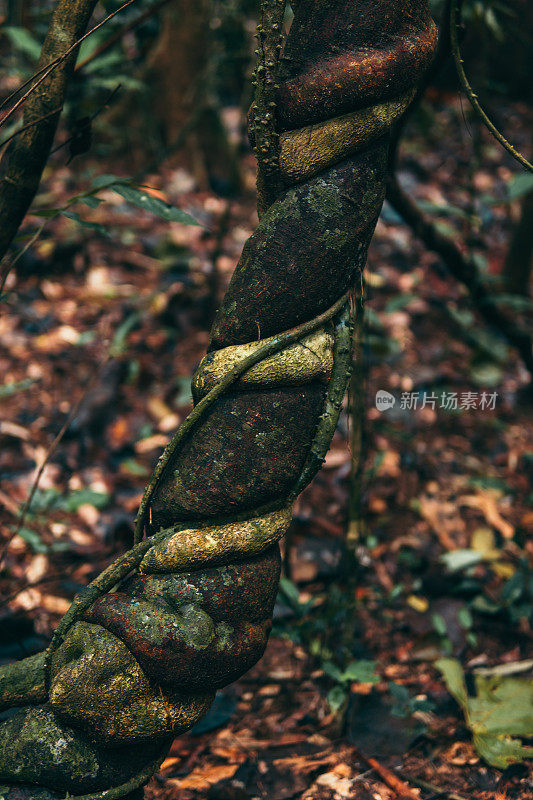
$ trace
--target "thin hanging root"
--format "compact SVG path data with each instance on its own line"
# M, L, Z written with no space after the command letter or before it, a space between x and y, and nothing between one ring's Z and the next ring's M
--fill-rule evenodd
M351 320L349 303L347 303L335 328L334 365L331 377L329 382L324 410L319 422L313 442L300 476L289 497L294 500L320 469L324 461L335 431L343 401L350 377L352 365L352 341L353 325Z

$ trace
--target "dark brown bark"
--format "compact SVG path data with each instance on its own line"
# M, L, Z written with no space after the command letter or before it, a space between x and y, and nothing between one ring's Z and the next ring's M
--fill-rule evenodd
M38 85L25 103L22 125L32 125L9 143L3 153L0 162L0 260L5 255L38 190L42 174L48 160L70 78L73 72L78 50L74 48L70 54ZM58 0L52 14L48 31L41 53L38 69L45 67L64 54L83 36L97 0Z
M519 219L514 230L504 264L503 274L505 291L513 294L529 296L530 281L533 265L533 191L524 196L521 205L521 211Z

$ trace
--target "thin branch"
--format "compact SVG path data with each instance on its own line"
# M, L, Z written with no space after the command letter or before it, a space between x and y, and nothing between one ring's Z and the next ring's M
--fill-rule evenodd
M128 33L134 30L142 24L148 19L156 14L162 8L170 2L170 0L160 0L151 7L147 9L133 21L126 25L98 47L95 51L84 60L76 65L75 72L82 70L90 63L95 60L110 49Z
M60 56L55 59L46 67L44 72L30 88L12 107L0 120L0 128L12 115L28 98L35 90L60 64L64 62L73 51L80 46L82 42L107 23L111 19L131 4L136 0L128 0L124 4L105 18L77 40Z
M0 299L2 297L7 279L11 270L19 260L37 240L50 220L49 219L42 223L28 241L21 249L12 260L8 262L6 258L6 263L0 275Z
M0 149L3 147L16 137L25 131L58 113L62 110L63 106L60 106L35 120L30 122L18 129L12 134L1 142L0 143Z
M474 110L485 126L499 143L526 169L533 172L533 164L528 161L503 135L495 126L481 106L478 99L469 82L464 69L463 63L458 41L458 32L461 21L461 10L462 0L454 0L451 5L450 14L450 31L452 52L459 79L463 89L468 99Z
M10 101L32 82L34 80L40 76L50 65L50 63L45 65L38 70L25 81L9 94L0 104L0 109L2 109L6 106L9 105Z
M0 565L2 564L9 548L13 540L19 533L23 526L31 507L36 492L39 486L40 480L47 464L57 448L70 425L80 408L88 393L101 373L101 371L108 359L106 358L100 366L98 371L89 382L83 394L74 405L71 409L61 428L50 445L39 467L27 498L21 510L16 524L11 534L5 543L0 554Z
M355 748L353 748L355 754L358 760L376 772L384 782L394 793L400 800L419 800L419 796L407 783L386 767L374 758L368 757Z

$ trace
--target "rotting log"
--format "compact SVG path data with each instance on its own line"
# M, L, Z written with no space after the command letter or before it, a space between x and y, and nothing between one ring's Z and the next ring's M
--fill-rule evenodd
M437 34L425 0L299 0L293 3L295 16L284 47L281 38L285 0L263 0L259 25L256 99L249 118L257 156L260 223L246 244L212 328L209 351L193 378L195 407L162 456L142 502L136 526L136 544L79 595L59 625L46 655L0 670L0 695L5 705L23 706L0 727L0 795L9 800L54 800L68 793L88 799L124 797L144 784L163 759L174 736L190 727L206 712L218 688L238 678L261 657L267 642L280 571L279 541L289 526L293 501L321 466L333 434L349 378L351 359L350 291L360 283L367 252L384 196L389 129L410 99L412 91L432 56Z

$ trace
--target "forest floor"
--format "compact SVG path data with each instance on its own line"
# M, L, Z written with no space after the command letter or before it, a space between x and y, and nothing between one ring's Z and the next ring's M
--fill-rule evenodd
M531 578L527 565L533 549L525 533L533 524L529 476L533 468L533 439L525 369L500 338L485 329L465 293L386 204L370 250L367 273L367 336L352 392L364 392L365 420L362 523L346 550L351 464L348 402L323 470L299 499L284 553L285 570L270 641L264 659L238 682L219 693L211 714L188 735L180 736L145 795L152 800L247 800L430 799L475 800L533 797L532 773L521 763L502 771L486 764L475 749L462 710L449 693L435 661L445 655L460 660L471 692L474 671L498 667L522 679L532 651ZM131 543L133 519L147 479L163 446L190 409L189 380L207 345L209 324L245 241L255 227L253 158L242 155L245 192L231 202L196 188L187 171L167 166L145 180L157 195L194 215L205 228L164 221L125 204L121 196L106 189L97 208L75 206L82 219L100 227L89 229L62 215L54 218L20 260L8 281L4 312L0 318L0 473L0 521L7 540L53 439L69 418L67 432L48 460L23 528L11 542L1 574L0 656L3 662L41 649L76 592ZM432 123L426 132L412 124L403 152L402 180L443 231L468 242L489 280L497 281L517 207L507 202L506 188L517 169L482 132L472 136L459 102L435 98ZM80 159L79 171L66 168L56 159L36 206L58 207L86 187L97 166ZM528 138L524 108L510 106L504 111L519 144ZM386 410L375 408L376 391L390 392L396 403ZM28 217L29 231L43 219Z

